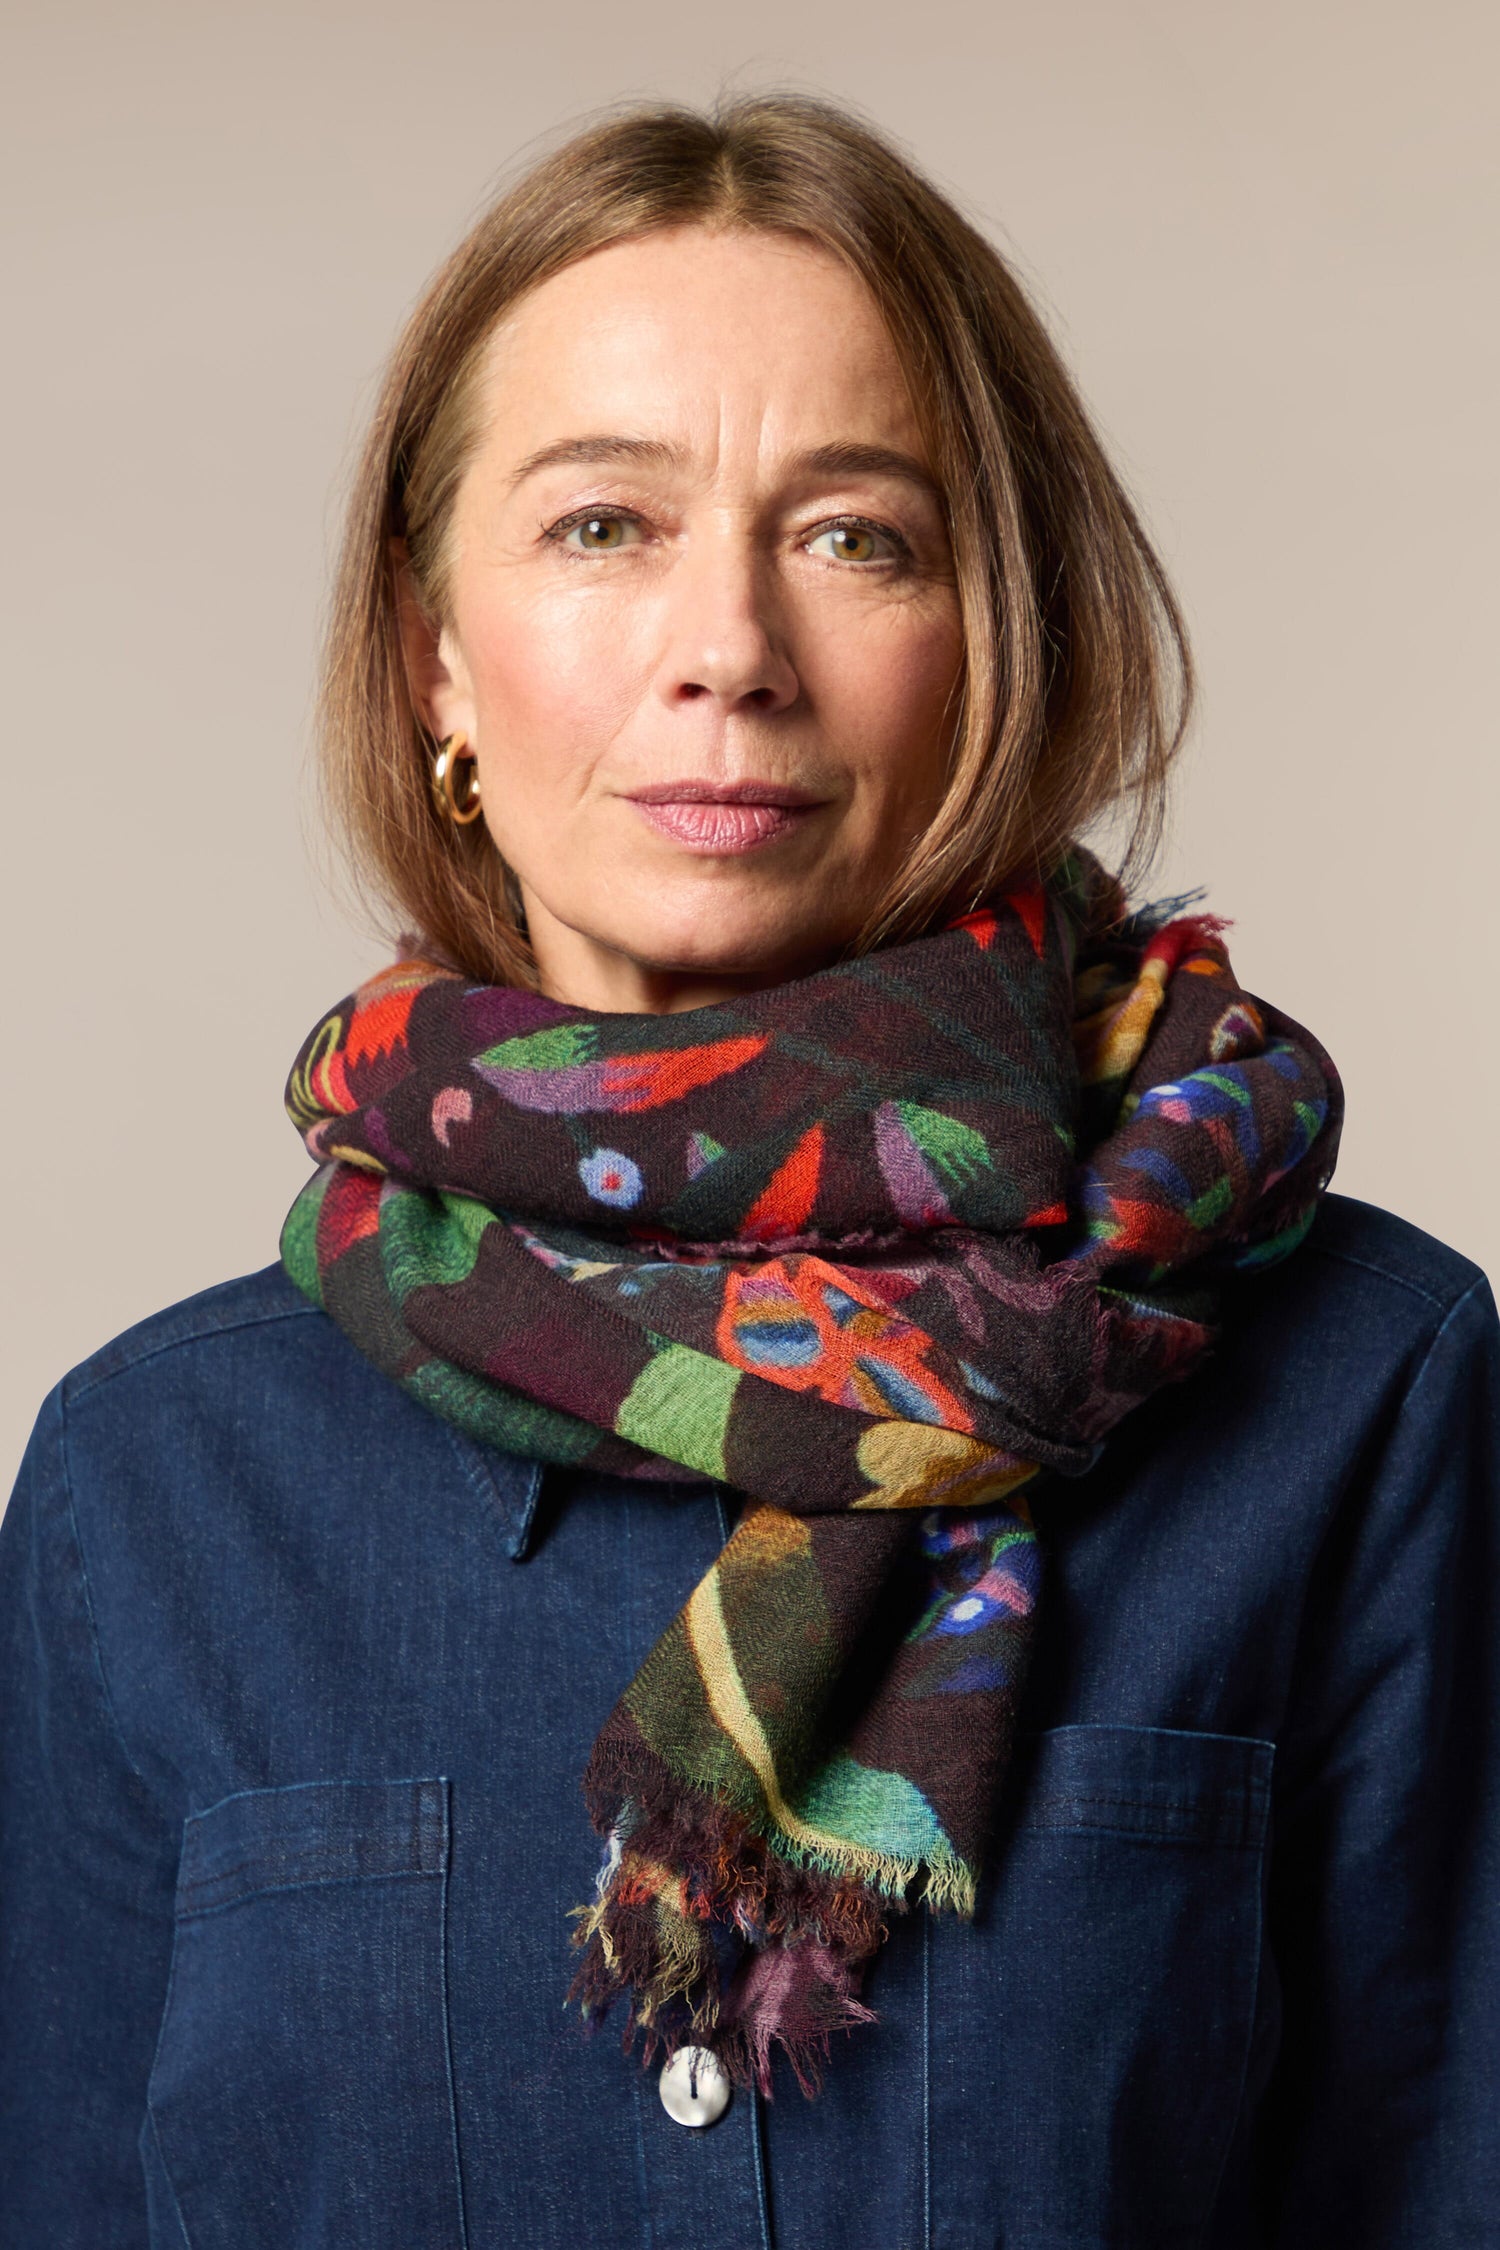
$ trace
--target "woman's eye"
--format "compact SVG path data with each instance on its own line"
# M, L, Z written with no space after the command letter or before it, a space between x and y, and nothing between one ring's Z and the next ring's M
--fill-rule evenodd
M639 536L639 526L630 518L622 515L599 513L580 519L562 527L558 535L564 544L572 544L576 549L593 553L610 552L631 543Z
M858 523L845 523L830 526L816 534L808 543L809 552L822 554L836 560L860 564L895 559L899 550L893 538L870 525Z

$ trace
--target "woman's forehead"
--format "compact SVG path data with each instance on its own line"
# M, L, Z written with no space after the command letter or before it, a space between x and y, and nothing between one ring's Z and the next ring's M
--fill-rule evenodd
M925 461L925 450L900 361L871 291L842 261L813 243L783 234L693 227L660 231L594 252L538 286L501 323L490 343L483 379L484 448L521 462L549 446L600 436L625 436L695 456L755 441L762 450L799 454L838 444L884 446Z

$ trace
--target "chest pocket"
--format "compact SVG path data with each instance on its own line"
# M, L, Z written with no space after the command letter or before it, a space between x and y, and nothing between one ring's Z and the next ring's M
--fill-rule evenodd
M1164 2250L1202 2241L1238 2110L1255 2010L1259 1970L1263 1862L1274 1746L1252 1738L1137 1727L1073 1726L1037 1736L1019 1752L993 1883L972 1926L939 1917L931 1929L931 2240L971 2250L1002 2242L1007 2250Z
M184 1822L171 1972L142 2137L154 2242L202 2250L399 2250L455 2250L464 2243L447 2029L444 1952L449 1835L449 1783L437 1777L379 1782L329 1781L237 1793Z

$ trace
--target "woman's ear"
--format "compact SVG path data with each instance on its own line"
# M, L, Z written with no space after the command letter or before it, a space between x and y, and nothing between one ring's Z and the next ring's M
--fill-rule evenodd
M408 690L415 714L437 741L461 731L471 742L476 728L467 672L450 630L435 625L422 604L411 568L405 539L392 538L388 544Z

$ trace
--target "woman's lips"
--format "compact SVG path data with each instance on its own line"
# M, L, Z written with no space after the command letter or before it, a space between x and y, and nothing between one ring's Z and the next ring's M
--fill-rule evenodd
M730 855L753 850L791 832L819 808L819 799L794 787L764 782L715 783L699 779L653 785L631 795L640 814L659 832L688 849L706 854Z
M653 800L633 799L641 815L660 832L692 850L710 854L733 854L752 850L790 832L810 816L813 806L734 802L719 800Z

